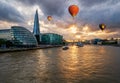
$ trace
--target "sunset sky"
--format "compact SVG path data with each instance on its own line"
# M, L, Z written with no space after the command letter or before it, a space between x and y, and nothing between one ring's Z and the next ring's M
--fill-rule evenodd
M23 26L30 30L31 32L33 29L33 22L36 9L38 9L40 24L40 29L41 33L57 33L63 35L65 39L84 39L103 38L109 38L116 37L116 38L120 37L120 0L0 0L0 29L5 29L15 25ZM75 19L72 18L68 11L68 7L73 4L77 5L79 7L80 11L76 17L75 18ZM106 27L105 31L102 32L99 28L99 24L101 23L105 23L107 27ZM52 20L50 21L47 20L47 16L52 16Z

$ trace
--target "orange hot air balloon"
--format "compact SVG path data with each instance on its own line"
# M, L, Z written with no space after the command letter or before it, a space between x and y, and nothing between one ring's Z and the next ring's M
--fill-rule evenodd
M79 10L79 7L76 5L72 5L70 6L69 6L68 10L72 17L74 17L78 14Z
M99 24L100 29L103 31L106 27L107 26L103 23L101 24Z
M48 16L47 18L49 22L50 21L52 20L52 16Z

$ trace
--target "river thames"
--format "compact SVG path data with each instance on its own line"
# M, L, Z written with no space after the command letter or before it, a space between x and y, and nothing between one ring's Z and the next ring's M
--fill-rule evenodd
M71 47L67 50L62 50L62 48L60 47L56 48L42 49L26 51L17 52L1 53L0 54L0 83L120 83L120 47L104 46L97 46L87 45L83 47L69 46Z

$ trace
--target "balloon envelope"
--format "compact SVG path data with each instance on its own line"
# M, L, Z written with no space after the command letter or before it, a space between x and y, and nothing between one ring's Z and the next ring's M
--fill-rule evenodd
M103 31L106 27L106 25L102 23L103 24L99 24L100 29Z
M72 5L70 6L69 6L68 10L72 17L74 17L78 14L79 10L79 7L76 5Z
M52 16L48 16L47 18L49 22L50 21L52 20Z

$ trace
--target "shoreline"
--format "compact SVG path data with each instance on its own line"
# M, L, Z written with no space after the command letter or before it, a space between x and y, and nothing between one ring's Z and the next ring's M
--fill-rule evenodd
M40 49L45 49L49 48L62 47L62 45L41 45L41 46L30 48L10 48L0 49L0 53L12 52L23 51L33 50Z
M41 46L30 48L5 48L1 49L0 47L0 53L12 52L25 51L32 50L43 49L54 48L58 47L62 47L64 45L39 45ZM96 45L99 46L107 46L120 47L120 45Z

